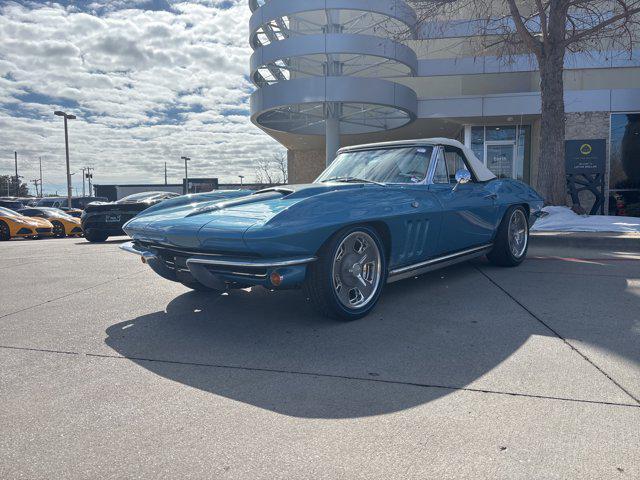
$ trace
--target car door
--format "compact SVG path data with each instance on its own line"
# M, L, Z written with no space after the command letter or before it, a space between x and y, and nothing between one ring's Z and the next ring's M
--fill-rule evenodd
M496 226L498 211L497 194L491 190L490 182L477 182L473 175L471 181L465 184L457 184L455 180L455 172L462 168L470 170L463 152L459 148L451 146L440 146L438 152L432 182L429 187L439 201L443 211L442 225L438 242L438 254L444 254L486 244L492 241Z

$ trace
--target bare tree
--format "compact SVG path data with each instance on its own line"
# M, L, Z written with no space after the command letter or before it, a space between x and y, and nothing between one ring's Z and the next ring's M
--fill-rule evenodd
M255 166L255 176L256 182L270 185L283 184L287 183L288 176L287 173L287 157L285 153L278 153L269 158L257 160Z
M566 52L580 52L625 51L631 55L640 30L640 0L601 0L597 1L575 0L410 0L418 12L422 27L435 25L439 28L446 28L453 23L457 25L467 22L477 39L478 55L493 53L508 62L516 54L532 54L537 62L540 74L541 108L541 122L539 170L536 187L548 203L558 205L565 204L566 196L564 156L565 117L563 72ZM464 19L464 12L472 13L474 19Z
M283 152L273 155L273 162L278 172L279 183L284 184L288 183L288 163L287 154Z

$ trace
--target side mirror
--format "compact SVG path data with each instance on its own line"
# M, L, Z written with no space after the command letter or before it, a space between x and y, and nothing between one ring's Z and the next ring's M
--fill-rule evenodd
M464 169L461 169L456 172L455 177L456 182L457 182L453 189L454 192L460 184L465 184L471 181L471 174L468 170Z

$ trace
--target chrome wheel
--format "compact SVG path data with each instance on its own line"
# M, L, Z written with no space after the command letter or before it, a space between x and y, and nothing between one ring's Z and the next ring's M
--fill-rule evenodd
M356 231L345 237L339 245L333 258L332 277L334 290L341 304L350 309L357 309L368 305L375 297L380 282L382 270L380 251L374 239L368 233Z
M514 210L509 221L508 236L509 247L512 254L517 260L523 256L527 246L528 240L528 229L527 220L523 211L519 209Z

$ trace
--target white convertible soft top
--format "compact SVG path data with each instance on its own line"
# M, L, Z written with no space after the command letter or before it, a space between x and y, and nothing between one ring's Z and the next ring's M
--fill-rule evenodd
M408 145L424 144L452 146L461 149L465 155L474 174L478 181L488 181L497 177L475 156L472 150L468 148L458 141L453 139L440 137L429 138L408 140L374 143L341 148L338 153L355 149L368 148L379 148Z

